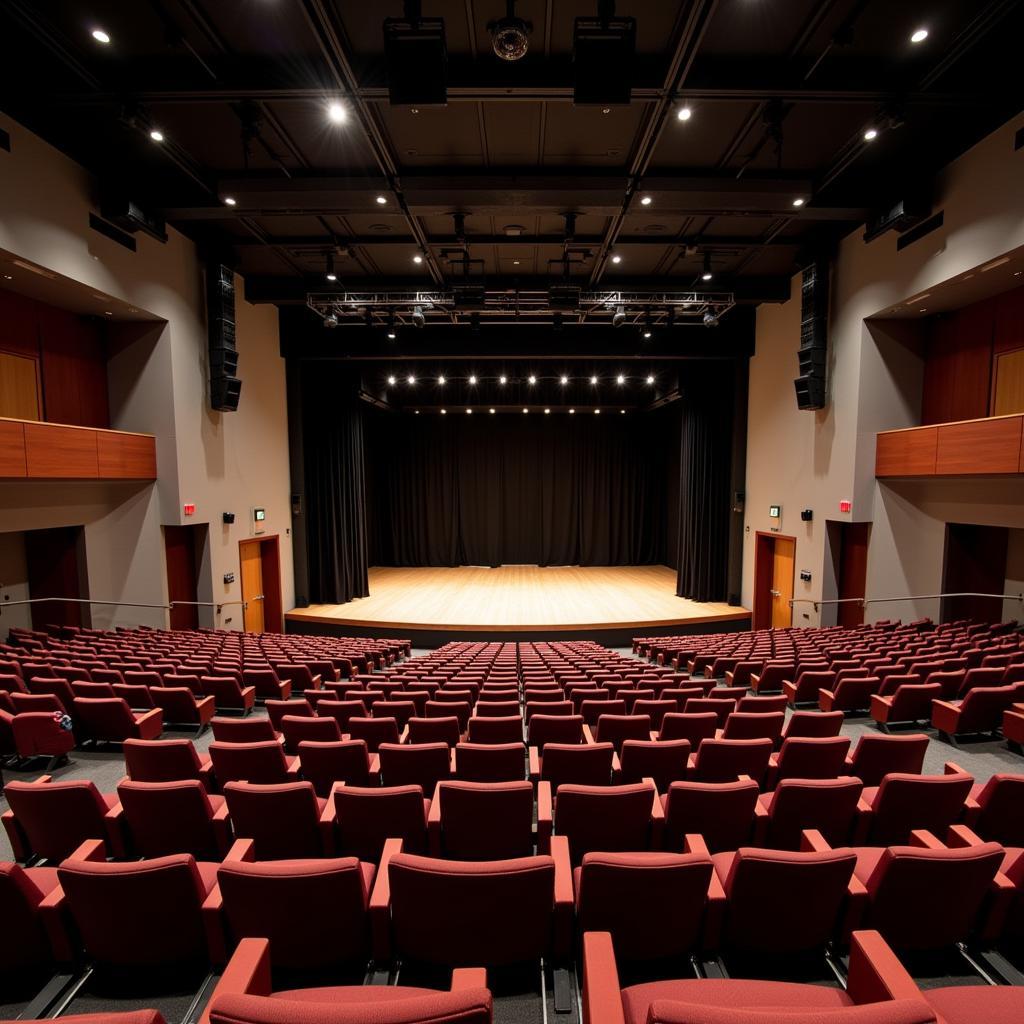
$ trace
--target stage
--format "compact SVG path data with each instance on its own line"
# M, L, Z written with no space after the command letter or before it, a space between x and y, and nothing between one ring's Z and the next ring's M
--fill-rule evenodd
M287 632L410 638L416 646L433 647L455 639L516 640L587 638L613 646L629 645L632 636L741 630L750 628L750 611L723 603L698 603L675 596L675 572L664 566L603 567L506 565L501 567L413 568L370 568L370 596L340 605L313 605L286 613Z

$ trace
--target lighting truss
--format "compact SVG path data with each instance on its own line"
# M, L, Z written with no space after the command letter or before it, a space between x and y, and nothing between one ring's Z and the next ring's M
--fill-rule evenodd
M482 306L472 312L458 308L456 292L451 290L399 290L318 292L307 294L307 307L322 318L335 316L340 326L366 326L411 325L414 307L422 310L426 324L471 327L474 315L479 323L487 326L552 325L557 314L563 326L609 326L617 308L622 307L627 315L625 323L655 327L692 325L703 326L708 312L718 319L736 305L733 293L725 291L699 290L666 291L610 290L581 291L575 309L552 308L548 290L486 289Z

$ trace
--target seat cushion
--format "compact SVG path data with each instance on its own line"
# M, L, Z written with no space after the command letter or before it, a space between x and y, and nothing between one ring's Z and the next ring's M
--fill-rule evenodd
M1006 986L960 986L932 989L923 993L924 1000L949 1024L1019 1024L1024 1018L1024 992L1020 987Z
M748 1008L760 1010L808 1008L838 1008L852 1005L844 990L820 986L781 982L732 979L683 979L648 983L632 986L623 990L622 997L626 1024L647 1024L648 1014L651 1004L656 1001L670 1001L733 1008Z

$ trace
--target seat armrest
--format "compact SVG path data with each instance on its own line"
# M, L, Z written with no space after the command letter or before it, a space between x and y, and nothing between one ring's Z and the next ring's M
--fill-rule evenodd
M592 745L596 742L590 725L584 723L582 727L584 740L584 744Z
M141 734L155 719L159 720L159 724L162 728L162 718L163 712L161 708L154 708L135 715L136 727Z
M870 827L873 811L872 805L861 796L858 800L855 816L853 841L854 845L865 845Z
M573 875L568 837L555 835L551 837L550 848L555 867L554 888L554 932L552 943L555 962L566 961L571 955L573 936L574 904Z
M247 838L239 838L234 841L224 858L224 863L243 862L252 863L256 861L254 840Z
M223 918L223 899L219 884L215 884L201 906L201 914L206 938L207 946L211 964L218 966L223 965L227 962L227 946Z
M949 848L964 848L982 845L983 841L968 825L954 825L949 828L945 845Z
M212 995L200 1019L198 1024L210 1024L210 1008L219 996L252 994L266 997L271 994L270 948L269 939L249 937L241 939L219 979Z
M298 781L301 769L300 759L298 755L285 755L286 767L286 773L289 777L289 781Z
M442 782L438 781L435 786L430 802L427 820L427 828L429 855L433 857L441 857L441 805L440 794Z
M215 787L212 759L209 755L200 756L200 762L198 770L199 779L203 782L204 786L208 792L213 792Z
M855 931L851 938L850 955L847 982L847 993L856 1005L900 999L921 999L921 993L913 979L903 966L896 955L876 930Z
M403 744L407 744L409 741L408 735L409 733L409 728L407 723L403 728L400 734L398 743Z
M452 972L450 991L454 992L487 987L487 975L486 968L475 968L455 968Z
M612 779L613 783L618 783L621 778L621 763L617 753L613 752L612 759Z
M528 747L529 771L529 777L530 781L536 782L540 780L541 766L541 761L538 748L534 746Z
M70 855L69 860L105 862L107 858L107 852L105 844L102 840L89 839L82 842L78 848Z
M223 856L232 852L232 829L226 800L213 814L211 823L218 852Z
M969 795L965 800L963 814L964 823L970 826L976 822L981 810L981 805L974 797Z
M607 932L586 932L582 939L582 1024L625 1024L621 991L611 934Z
M116 859L124 859L127 855L126 848L125 815L122 805L118 802L105 813L104 820L106 838L110 848L112 857Z
M650 850L660 850L662 846L662 839L665 821L664 808L656 785L653 778L643 777L643 783L650 786L652 794Z
M393 856L402 851L402 840L397 838L389 838L385 842L370 898L369 909L374 960L379 965L387 963L390 958L390 894L389 863Z
M16 861L23 862L27 861L31 855L31 850L27 838L15 819L13 811L8 810L0 814L0 819L8 836L12 849L13 855Z
M801 844L800 848L802 852L813 852L820 853L830 851L832 848L820 831L813 829L806 829L801 831Z
M549 781L537 781L537 854L546 854L550 852L553 823L553 804L551 786Z
M956 763L951 761L944 762L943 771L943 775L967 774L963 768Z
M380 758L378 753L375 753L370 756L368 771L371 784L376 785L380 785Z
M62 887L58 884L44 898L39 904L38 908L55 960L62 964L72 963L76 958L70 937L68 905Z

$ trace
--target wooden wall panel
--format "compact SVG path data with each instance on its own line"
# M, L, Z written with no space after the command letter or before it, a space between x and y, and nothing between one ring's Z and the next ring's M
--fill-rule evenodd
M30 357L39 357L38 303L10 291L0 290L0 350Z
M876 477L925 476L935 475L938 427L878 433L876 443Z
M926 357L922 403L922 425L968 420L987 416L989 411L993 326L991 313L984 315L977 304L936 319L932 323L926 347Z
M109 428L109 406L105 346L99 325L74 314L48 306L39 305L40 340L45 414L48 421L101 428Z
M1024 413L1024 347L1012 350L1000 352L995 356L994 363L992 409L992 415L999 416Z
M944 425L939 428L936 458L936 474L941 475L1018 473L1020 464L1022 433L1022 417L1016 416Z
M40 420L39 360L33 356L0 351L0 416L20 420Z
M23 478L27 476L27 471L24 438L24 424L16 421L0 421L0 477L7 478Z
M94 479L99 476L96 431L91 429L43 424L25 423L25 439L27 476L37 478Z
M101 479L155 479L157 474L156 463L155 438L150 435L135 434L110 431L97 431L98 474Z

